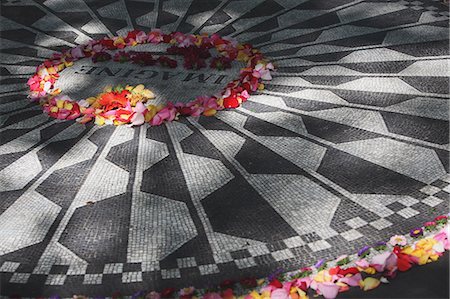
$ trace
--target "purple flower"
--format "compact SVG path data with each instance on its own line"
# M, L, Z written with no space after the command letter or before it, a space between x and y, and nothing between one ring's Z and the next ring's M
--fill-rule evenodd
M359 257L363 257L367 256L370 252L370 248L369 246L365 246L358 251L358 255Z
M132 299L144 298L145 296L145 292L143 291L139 291L135 293L134 293L131 298Z
M318 269L319 268L323 265L324 265L325 261L325 259L322 259L318 261L314 266L314 267Z
M271 281L277 278L278 278L278 277L281 273L282 275L283 269L280 268L278 269L274 272L268 276L268 280Z
M387 243L383 241L379 241L375 243L373 247L376 250L381 251L379 250L384 250L386 248L387 244Z
M416 228L410 231L410 236L414 238L419 238L417 237L423 236L423 229L421 228Z

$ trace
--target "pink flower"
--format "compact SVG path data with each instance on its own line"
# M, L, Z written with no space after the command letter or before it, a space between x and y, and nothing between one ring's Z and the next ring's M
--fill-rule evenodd
M135 112L132 117L131 120L131 124L134 126L142 125L145 121L145 119L144 112L148 110L147 109L142 102L137 102L137 103L133 110Z
M245 91L242 91L240 96L246 99L246 100L251 96L249 95L247 90L243 90Z
M163 41L163 37L162 33L160 29L154 29L154 30L150 32L147 36L147 41L151 43L158 44Z
M81 58L85 57L83 49L83 45L82 47L81 45L76 47L72 49L71 49L70 53L73 59L77 60Z
M272 291L271 295L271 299L289 299L289 292L285 290L287 289L281 288L283 289L277 289L273 291Z
M371 265L379 272L381 272L385 270L385 269L390 270L394 269L396 267L397 263L397 257L394 253L390 252L384 252L382 253L374 256L371 261Z
M182 296L192 295L194 293L195 289L195 288L191 286L191 287L181 289L179 292L179 295Z
M401 235L396 235L391 237L389 243L394 246L405 246L407 243L407 241L405 237Z
M450 230L448 226L445 226L440 232L434 236L434 239L440 242L445 246L443 247L447 250L450 250Z
M146 33L142 31L141 31L136 34L136 42L141 43L142 43L146 42L148 38Z
M153 126L161 125L164 121L170 121L174 120L177 114L177 110L175 106L173 104L169 103L166 107L161 110L150 120L150 124Z
M359 267L364 269L369 267L369 263L366 261L368 260L362 259L361 260L355 261L355 264Z
M304 290L305 291L311 285L312 279L311 277L305 277L303 278L297 279L294 284L296 286ZM304 288L305 285L305 290Z
M360 273L358 273L350 277L343 277L339 279L339 282L342 282L350 286L359 286L359 283L362 279L362 277Z
M38 75L34 75L34 76L30 78L27 82L27 83L32 91L40 91L40 85L41 79Z
M330 282L326 282L322 283L318 283L317 286L317 290L327 299L333 299L337 297L340 287L340 286Z
M208 292L210 293L207 293L203 295L203 299L222 299L219 293L212 292Z
M162 296L158 293L154 291L153 291L149 293L145 296L145 299L160 299L161 297Z
M261 78L263 80L271 80L272 78L272 77L269 70L262 64L257 64L254 69L253 72L253 76L257 78Z

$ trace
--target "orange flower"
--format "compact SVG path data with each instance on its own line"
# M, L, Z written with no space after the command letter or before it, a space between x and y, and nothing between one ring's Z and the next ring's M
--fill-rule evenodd
M99 100L99 104L104 107L105 110L108 111L117 108L121 108L125 107L128 101L127 97L126 96L130 93L128 92L130 91L124 90L120 93L116 92L112 92L106 93L101 96Z

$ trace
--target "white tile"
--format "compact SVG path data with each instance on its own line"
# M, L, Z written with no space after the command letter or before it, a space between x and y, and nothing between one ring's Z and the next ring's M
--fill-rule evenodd
M432 196L430 196L421 201L431 207L434 207L438 205L444 201L442 199Z
M246 249L249 251L249 252L253 257L268 254L270 253L270 251L267 247L266 245L254 245L256 246L251 246Z
M234 261L238 268L241 269L248 268L256 266L256 262L254 261L253 257L249 257L249 258L238 259Z
M383 218L381 218L375 221L371 222L370 221L370 225L375 228L379 230L381 230L390 226L392 226L392 223L387 220Z
M356 230L353 229L348 231L340 234L344 238L348 241L352 241L362 237L363 235L359 232Z
M359 217L355 217L355 218L350 219L344 222L347 224L347 225L354 229L359 228L367 224L367 222Z
M444 176L439 179L448 183L450 183L450 174L448 174L444 175Z
M326 249L331 248L331 246L327 241L323 240L319 240L314 242L308 244L308 245L311 249L311 250L315 252L318 251Z
M433 195L439 192L440 190L440 189L434 186L428 185L419 190L422 192L429 195Z
M122 273L122 282L125 283L142 282L142 272L138 271L139 272L126 272Z
M409 196L405 196L398 200L398 202L404 205L405 206L409 207L419 202L420 201L414 198Z
M13 273L20 265L20 263L14 262L9 262L7 261L3 263L3 264L0 268L0 272L9 272Z
M109 263L111 264L106 264L103 271L103 274L115 274L122 273L123 271L123 264L121 263Z
M87 264L71 264L69 267L68 272L67 270L67 275L82 275L86 274Z
M49 274L47 277L45 284L48 285L63 285L66 279L67 275L63 274Z
M31 274L27 273L14 273L11 278L9 282L12 283L23 283L21 284L27 283L29 278Z
M274 258L276 261L280 261L292 258L294 258L294 256L290 250L288 249L284 249L286 250L275 251L277 252L272 252L271 254Z
M207 265L201 265L198 267L201 275L205 275L219 273L220 271L217 265L215 264L209 264Z
M196 257L185 257L187 258L183 258L177 259L177 263L179 268L188 268L197 266L197 264L195 258Z
M407 207L397 212L397 214L401 216L406 219L414 216L418 214L419 214L419 212L409 207Z
M161 272L162 279L167 279L180 278L181 276L179 269L162 269Z
M294 248L302 246L306 244L304 240L299 236L295 236L284 240L283 242L285 243L288 248Z
M102 282L102 280L103 274L85 274L83 284L101 284Z

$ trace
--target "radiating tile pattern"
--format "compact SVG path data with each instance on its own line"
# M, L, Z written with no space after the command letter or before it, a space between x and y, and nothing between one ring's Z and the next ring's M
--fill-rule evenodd
M73 294L109 295L117 289L128 295L138 290L193 285L200 287L215 284L226 278L236 279L250 275L263 276L278 268L290 270L309 265L321 258L329 259L410 229L435 215L448 212L450 186L449 163L449 88L448 9L437 0L236 0L78 0L74 1L42 0L8 0L1 3L0 172L0 295L47 296L57 293L67 297ZM188 119L158 127L120 128L87 126L50 119L26 99L26 81L37 65L54 51L135 28L146 30L157 27L169 31L221 33L254 44L270 56L279 68L264 90L235 111L224 111L212 118ZM187 89L163 80L176 75L160 73L162 80L150 81L165 97L180 96ZM74 87L85 88L92 94L96 77L80 75L68 93L83 94ZM188 77L210 89L220 88L209 72Z

